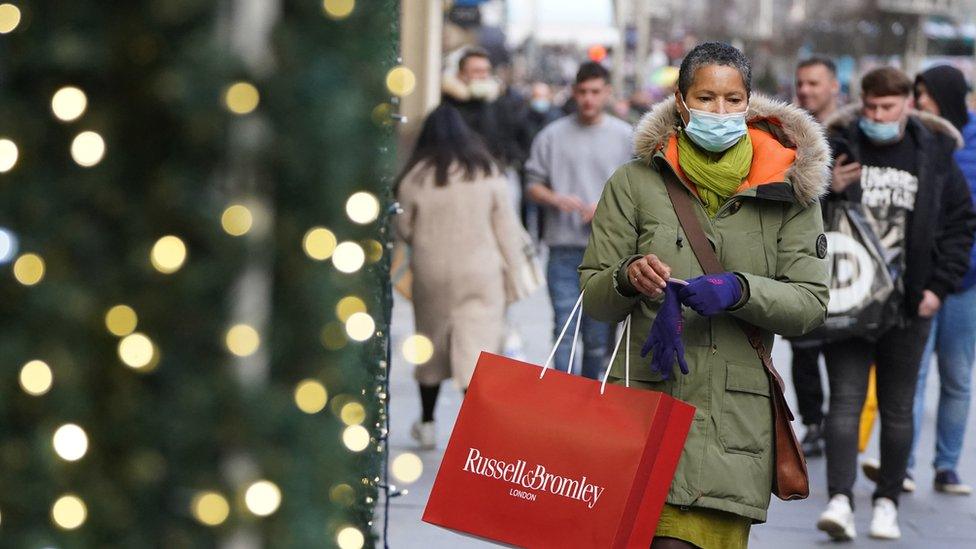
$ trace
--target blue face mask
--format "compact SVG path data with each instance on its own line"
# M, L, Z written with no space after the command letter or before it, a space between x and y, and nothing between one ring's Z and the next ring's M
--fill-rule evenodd
M533 99L530 103L531 108L535 111L541 113L545 113L550 109L551 105L550 101L546 99Z
M872 121L863 117L859 121L859 126L863 133L872 141L876 143L886 143L895 141L901 135L901 123L898 121L885 123Z
M690 114L688 123L684 130L695 144L710 152L722 152L733 146L747 133L746 118L746 112L719 114L689 108L685 105Z

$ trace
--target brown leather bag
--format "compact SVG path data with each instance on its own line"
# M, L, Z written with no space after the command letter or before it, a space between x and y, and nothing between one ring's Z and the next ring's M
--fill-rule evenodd
M809 494L809 479L805 459L791 424L794 417L790 410L784 394L784 382L774 367L771 356L763 343L761 333L757 327L740 320L740 326L762 362L771 383L771 397L775 438L774 456L775 460L775 473L771 492L782 500L792 500L805 499ZM694 212L689 194L669 167L661 167L666 187L676 215L698 261L706 274L713 274L725 272L718 258Z

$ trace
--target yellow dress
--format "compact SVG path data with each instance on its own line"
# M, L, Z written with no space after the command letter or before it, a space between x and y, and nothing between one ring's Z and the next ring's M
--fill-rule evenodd
M703 508L690 508L684 509L666 504L662 510L655 536L674 538L690 543L701 549L742 549L747 548L752 519L722 511Z

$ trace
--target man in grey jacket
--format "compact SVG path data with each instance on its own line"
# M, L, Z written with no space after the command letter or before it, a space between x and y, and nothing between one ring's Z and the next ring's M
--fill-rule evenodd
M567 321L579 294L577 269L581 262L589 237L591 221L606 181L616 168L632 158L632 128L625 122L604 112L612 92L607 70L597 63L589 62L580 66L572 93L578 106L577 113L556 120L540 132L533 142L526 170L528 197L545 208L544 241L549 248L547 281L554 312L554 338ZM582 375L596 379L602 375L611 326L591 319L584 315L580 329L583 342ZM566 370L568 366L571 342L566 337L556 352L554 367Z

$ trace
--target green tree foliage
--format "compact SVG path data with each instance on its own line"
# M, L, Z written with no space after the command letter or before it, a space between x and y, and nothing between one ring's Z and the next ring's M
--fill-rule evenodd
M125 2L73 1L64 3L13 1L22 16L14 31L0 35L0 136L17 144L18 162L0 176L0 226L16 236L20 251L0 268L0 541L6 547L208 547L241 534L267 547L331 546L342 528L353 527L365 534L367 546L383 456L383 394L389 313L386 248L391 140L384 75L395 62L395 2L373 2L342 19L327 18L320 2L282 2L267 43L271 62L258 72L241 59L226 30L241 2L132 0ZM153 341L153 361L141 368L128 367L119 356L120 337L106 329L105 313L118 303L130 306L138 316L137 331ZM367 263L354 273L339 272L330 260L314 261L303 250L303 237L314 226L325 226L341 241L355 242L366 251ZM345 336L335 308L340 298L359 296L379 332L361 343ZM281 505L267 517L258 516L247 507L244 494L251 481L271 480L282 491ZM60 458L51 441L59 425L78 424L89 438L87 452L75 462ZM154 243L170 234L185 244L187 259L173 273L163 274L149 262ZM66 123L52 114L52 96L65 85L84 91L88 106L80 117ZM241 359L227 350L227 329L240 322L252 324L261 336L257 354ZM52 504L66 493L80 497L88 511L84 523L71 530L52 521ZM380 198L380 219L364 224L352 223L344 208L349 195L362 190ZM20 386L21 368L31 360L43 360L54 374L50 390L33 396ZM237 80L252 83L261 95L255 111L233 114L225 105L227 88ZM106 143L103 158L84 168L72 156L72 141L83 131L96 132ZM296 407L295 388L303 380L317 380L327 389L329 403L311 415ZM229 505L229 516L214 527L203 524L194 506L205 491L220 493ZM235 238L222 230L221 215L230 204L248 204L254 221L249 233ZM33 286L17 281L14 259L30 252L44 259L44 277ZM347 423L363 423L371 442L356 453L343 444L342 406L348 404Z

